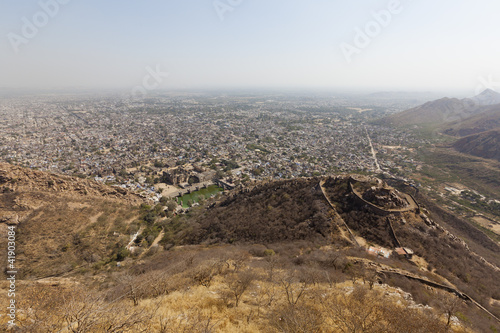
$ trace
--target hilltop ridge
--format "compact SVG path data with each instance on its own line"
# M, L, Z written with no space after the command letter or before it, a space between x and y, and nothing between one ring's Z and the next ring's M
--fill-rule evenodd
M458 116L467 115L471 115L480 112L480 109L474 101L470 99L461 99L444 97L440 99L428 102L424 104L408 110L388 116L387 116L375 122L381 124L396 126L425 125L432 125L434 126L446 122L450 122L456 120Z
M477 104L482 105L491 105L500 104L500 93L497 92L491 89L487 89L472 98Z
M414 125L423 126L429 126L433 128L438 128L443 125L450 124L455 122L459 123L467 119L475 116L480 117L480 115L493 109L498 109L498 104L500 104L500 94L492 90L488 89L480 94L471 98L466 98L462 99L446 97L425 103L414 108L387 116L374 122L382 125L401 126L405 127Z

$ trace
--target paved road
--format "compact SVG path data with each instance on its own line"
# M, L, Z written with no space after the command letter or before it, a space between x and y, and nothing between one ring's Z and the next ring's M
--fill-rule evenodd
M365 131L368 139L372 154L376 168L376 171L380 172L381 171L382 171L378 162L378 160L376 156L376 153L373 146L372 142L365 125Z

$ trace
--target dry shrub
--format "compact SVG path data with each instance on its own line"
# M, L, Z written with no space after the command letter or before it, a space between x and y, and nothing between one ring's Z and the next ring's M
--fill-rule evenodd
M323 316L321 310L312 304L304 304L299 307L287 304L289 305L284 305L271 312L270 319L271 327L273 327L275 331L279 332L296 333L302 333L306 332L315 333L323 332L322 328L323 322Z
M196 283L200 285L208 288L211 284L215 276L219 275L224 272L226 266L227 266L225 261L218 259L212 259L196 267L191 270L186 272L186 276L190 278Z
M215 332L218 326L218 322L214 319L212 314L205 314L200 310L189 310L182 314L168 316L164 315L160 315L155 319L157 327L156 332L161 333L210 333Z
M243 295L249 288L256 277L255 273L249 269L231 274L227 276L225 280L226 288L221 295L228 305L228 296L234 299L234 306L238 307L240 300Z
M429 311L423 310L408 303L396 300L383 295L378 291L370 290L364 286L356 286L350 291L336 290L331 296L322 298L322 302L325 318L325 322L330 329L336 332L382 332L393 333L402 332L415 333L438 332L446 332L448 328L439 318Z
M40 284L35 284L31 286L26 286L19 304L19 310L18 322L19 332L26 332L33 333L58 332L63 329L72 332L116 332L148 330L158 307L158 304L152 308L140 307L130 307L130 303L119 300L112 302L105 301L104 296L83 286L73 285L70 291L60 287L50 287Z

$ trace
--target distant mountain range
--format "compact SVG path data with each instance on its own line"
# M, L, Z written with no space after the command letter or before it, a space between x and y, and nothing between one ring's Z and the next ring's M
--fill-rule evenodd
M435 126L444 122L450 122L456 120L458 116L463 115L469 116L479 112L474 110L477 106L472 100L468 99L447 98L443 98L438 100L432 101L408 110L382 118L378 123L395 126L408 126L412 125L431 126Z
M500 94L490 89L487 89L475 97L463 99L451 98L442 98L396 114L385 117L375 122L379 124L400 127L417 126L435 130L448 135L462 137L452 146L458 151L484 158L500 160Z
M429 127L438 128L445 124L449 124L459 122L479 114L487 112L492 110L492 106L497 105L500 109L500 94L492 90L488 89L474 97L465 99L449 98L445 97L396 114L385 117L375 123L396 126L408 126L415 125Z

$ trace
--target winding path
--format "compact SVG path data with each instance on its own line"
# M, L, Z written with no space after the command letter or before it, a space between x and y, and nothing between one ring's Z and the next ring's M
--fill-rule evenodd
M320 181L319 186L321 190L323 195L333 210L335 215L338 220L342 221L343 224L349 233L354 244L356 244L359 248L360 246L360 245L357 241L354 235L344 220L338 213L335 207L328 197L325 190L323 186L325 182L324 178L323 180Z

